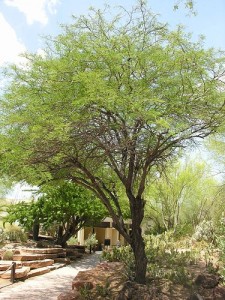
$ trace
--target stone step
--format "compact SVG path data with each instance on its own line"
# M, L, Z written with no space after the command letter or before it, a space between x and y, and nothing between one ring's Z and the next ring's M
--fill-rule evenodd
M51 271L54 270L61 268L67 265L66 263L53 263L55 264L48 267Z
M34 269L50 266L54 264L54 260L52 259L42 259L44 260L39 260L27 261L23 261L22 264L24 266L28 266L32 269Z
M13 261L30 261L37 260L50 259L54 259L58 257L58 254L30 254L26 253L28 254L17 254L13 255Z
M30 267L25 267L25 266L15 270L15 279L26 278L28 273L30 272ZM11 277L11 270L4 272L0 272L0 277L4 279L10 279Z
M56 263L61 263L70 264L70 258L67 257L63 258L58 258L60 257L54 259L55 264Z
M31 270L29 273L28 272L26 278L34 277L35 276L42 275L51 271L50 267L44 267L40 268Z
M0 260L0 271L5 271L11 267L12 265L12 261ZM22 266L21 262L16 262L16 268L21 268Z
M61 254L65 252L63 248L23 248L19 251L21 251L21 253L25 253L38 254Z

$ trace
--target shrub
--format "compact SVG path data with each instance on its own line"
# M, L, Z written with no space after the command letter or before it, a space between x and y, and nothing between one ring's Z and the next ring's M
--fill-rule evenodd
M200 223L200 224L196 226L195 232L192 237L193 240L198 241L205 240L203 241L212 242L215 240L215 232L214 228L213 223L212 221L207 221L205 220Z
M2 259L5 260L12 260L13 258L13 252L10 250L8 250L4 252Z
M11 226L7 226L7 227L4 233L5 233L6 239L12 242L26 242L28 238L26 233L18 226L14 225L9 225Z
M67 242L68 245L77 245L78 243L78 242L77 238L73 237L71 237Z

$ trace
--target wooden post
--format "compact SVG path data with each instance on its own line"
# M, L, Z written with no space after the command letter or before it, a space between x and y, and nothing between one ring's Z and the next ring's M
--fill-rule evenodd
M14 283L15 281L15 277L16 263L14 262L12 262L11 271L11 282Z

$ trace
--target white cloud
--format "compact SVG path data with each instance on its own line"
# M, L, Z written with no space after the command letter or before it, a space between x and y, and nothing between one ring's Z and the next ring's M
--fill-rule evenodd
M38 22L44 25L48 24L48 13L53 14L57 13L56 12L56 6L59 2L59 0L4 0L4 4L15 7L21 12L25 15L27 23L31 26L34 22Z
M2 14L0 12L0 38L1 42L0 53L0 65L2 65L7 62L11 62L18 63L23 59L17 55L21 53L26 51L26 49L24 45L21 41L19 41L14 30L6 20Z

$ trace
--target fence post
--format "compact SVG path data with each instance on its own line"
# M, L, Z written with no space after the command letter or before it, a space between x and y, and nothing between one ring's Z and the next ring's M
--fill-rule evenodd
M11 271L11 282L14 283L15 281L15 274L16 266L16 262L12 262Z

